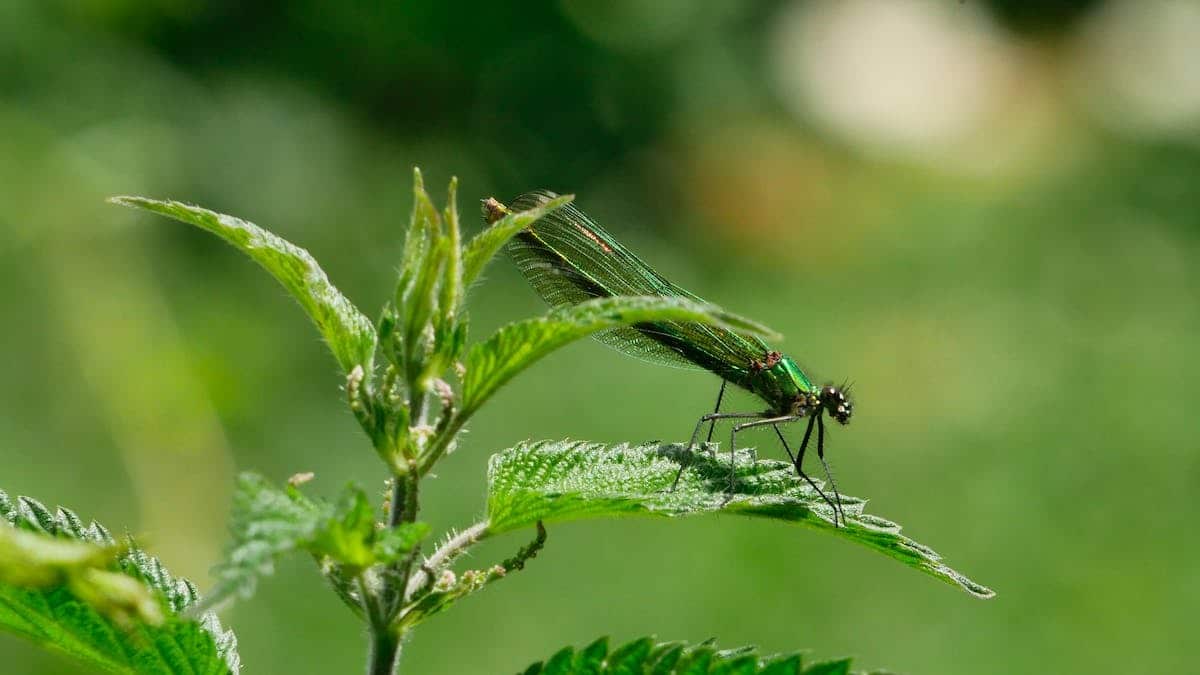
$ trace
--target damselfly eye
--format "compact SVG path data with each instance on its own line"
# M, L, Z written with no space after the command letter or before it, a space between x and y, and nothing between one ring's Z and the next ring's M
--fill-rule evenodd
M853 404L840 388L830 385L826 385L820 390L821 406L827 411L834 420L841 424L848 424L853 412Z

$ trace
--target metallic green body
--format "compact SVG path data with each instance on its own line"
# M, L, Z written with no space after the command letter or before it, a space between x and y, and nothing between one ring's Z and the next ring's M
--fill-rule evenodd
M796 406L811 407L802 395L816 395L817 391L801 368L789 357L783 356L778 363L752 376L750 382L741 385L775 406L771 412L782 415L799 413Z

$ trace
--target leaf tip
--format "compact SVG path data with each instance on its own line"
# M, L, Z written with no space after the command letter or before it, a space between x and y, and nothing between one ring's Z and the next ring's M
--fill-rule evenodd
M113 195L104 200L108 203L116 205L134 208L140 207L151 200L144 197L129 195Z
M968 579L964 579L959 583L967 592L978 599L988 600L996 598L996 592L990 588Z
M554 210L573 202L575 199L576 195L572 193L572 194L561 195L549 201L545 205L546 210Z

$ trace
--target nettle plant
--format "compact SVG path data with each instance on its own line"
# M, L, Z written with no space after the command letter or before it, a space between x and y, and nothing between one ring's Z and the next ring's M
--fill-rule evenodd
M331 589L366 626L369 643L366 672L376 675L399 672L401 647L426 620L523 567L546 545L546 524L584 518L646 516L677 517L721 511L808 526L859 543L984 599L993 593L946 566L934 551L902 535L895 523L863 513L863 500L842 496L843 525L814 487L800 480L787 462L758 459L747 449L732 458L669 444L605 446L577 441L528 442L492 455L488 464L486 516L482 521L435 538L420 517L422 481L452 449L467 422L506 382L555 349L601 331L653 321L697 321L749 334L763 333L763 327L708 304L681 298L619 297L592 300L508 325L468 348L467 291L510 238L572 199L568 196L500 219L466 242L462 239L452 180L446 209L437 211L416 171L414 204L394 296L373 322L336 289L308 252L249 222L178 202L119 196L110 201L187 222L222 237L270 272L310 315L344 373L346 401L385 468L389 499L377 506L366 491L352 486L332 502L305 495L303 485L312 474L298 474L280 486L253 473L238 478L232 525L233 541L215 573L216 586L202 596L188 580L175 578L129 536L119 537L61 507L53 511L32 498L0 496L0 626L103 671L126 673L239 673L235 635L220 624L213 610L230 600L252 596L257 578L271 573L278 558L294 552L311 556ZM647 636L612 649L603 638L579 650L568 647L529 667L526 673L849 673L849 659L809 663L796 653L762 657L751 649L719 650L710 643L660 642ZM453 571L456 559L481 540L527 529L535 536L509 558L482 568ZM687 467L675 489L670 489L682 462Z

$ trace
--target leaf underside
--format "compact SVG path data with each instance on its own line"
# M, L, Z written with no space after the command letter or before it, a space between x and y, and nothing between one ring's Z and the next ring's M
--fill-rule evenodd
M463 383L463 403L464 415L474 411L497 390L521 371L551 352L572 342L602 331L644 322L663 321L682 321L737 329L751 334L770 332L766 328L752 321L727 312L713 305L681 297L643 296L619 296L588 300L576 305L558 308L541 317L513 323L502 327L487 340L473 346L468 355Z
M709 641L692 645L682 642L660 642L652 637L643 637L610 650L607 638L602 638L579 650L569 647L562 649L545 661L531 664L522 675L702 675L719 673L733 675L850 675L851 658L814 662L806 666L800 653L764 656L757 653L753 647L719 650Z
M714 452L714 444L691 454L680 444L623 445L608 447L593 442L528 442L492 456L489 466L488 531L497 533L534 525L538 521L562 521L593 517L644 516L677 517L717 512L769 518L822 530L868 547L951 584L978 598L993 598L994 592L945 565L935 551L901 534L899 525L864 512L865 499L841 495L845 524L835 528L833 510L814 489L797 476L790 464L773 460L757 460L752 450L739 450L734 461L734 486L730 492L730 466L727 453ZM682 463L686 468L675 491L670 488Z
M336 502L308 498L293 487L280 489L259 475L248 472L239 476L235 495L231 526L233 541L222 563L214 569L217 584L203 601L203 608L214 607L236 597L246 598L254 593L259 577L272 574L277 560L294 551L305 551L317 558L328 573L352 577L372 564L392 562L405 555L427 535L429 527L424 523L406 523L396 528L380 529L376 527L374 510L365 493L359 488L348 486ZM343 599L354 608L358 599L352 595Z
M511 238L535 222L574 200L572 194L551 199L535 208L519 212L511 212L478 234L466 244L463 256L463 284L469 286L477 280L485 268L499 251L506 245Z
M166 201L130 196L119 196L109 199L111 203L156 213L193 225L219 236L257 262L277 279L299 303L314 322L344 371L348 373L358 364L369 372L376 345L376 335L373 322L360 312L329 280L325 273L308 251L248 221L176 201Z
M160 562L131 543L117 559L111 569L153 590L166 619L158 626L141 623L120 627L62 584L34 587L0 584L0 629L11 631L45 647L63 652L95 667L113 673L163 674L183 673L212 674L239 673L240 665L235 635L224 629L214 614L206 614L194 621L180 615L199 599L195 586L185 579L173 577ZM12 499L0 489L0 516L17 529L63 540L84 542L111 547L116 543L107 529L95 523L86 526L76 514L62 507L54 511L28 496Z

